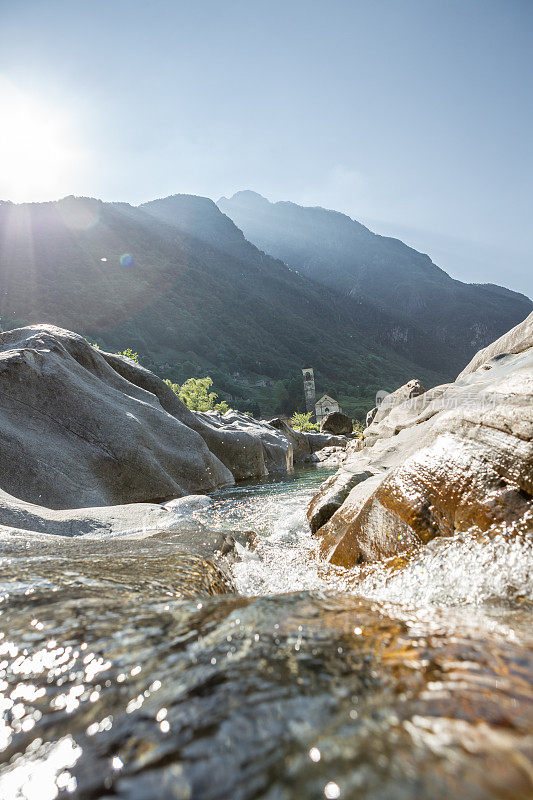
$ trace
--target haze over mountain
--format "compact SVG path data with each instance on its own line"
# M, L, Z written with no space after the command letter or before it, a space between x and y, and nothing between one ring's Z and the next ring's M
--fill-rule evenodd
M347 409L362 416L373 403L377 389L393 389L416 374L430 385L452 376L453 368L434 340L388 313L378 313L370 303L353 301L304 277L281 262L258 250L210 199L180 194L138 207L86 198L69 197L57 202L25 204L0 203L0 286L0 313L4 328L45 321L76 330L108 349L132 348L140 353L144 364L164 376L181 381L192 375L212 375L217 389L231 395L239 407L259 406L262 412L290 411L303 404L301 367L315 367L318 391L336 394Z
M362 224L341 213L317 207L303 207L291 202L272 203L257 193L247 190L217 201L219 208L232 219L250 241L269 254L281 259L303 275L340 291L357 302L366 301L380 309L397 315L437 338L459 371L478 349L524 319L533 307L530 299L516 292L490 284L466 284L452 278L432 262L430 258L396 239L375 234ZM502 282L506 274L502 265Z

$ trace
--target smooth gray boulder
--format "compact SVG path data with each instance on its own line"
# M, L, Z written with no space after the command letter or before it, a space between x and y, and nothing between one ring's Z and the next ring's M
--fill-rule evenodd
M211 449L218 454L221 459L227 458L227 444L231 436L232 440L241 442L238 474L235 461L228 463L233 473L245 478L277 472L283 473L292 469L294 463L292 442L287 436L265 421L259 421L244 413L231 409L222 415L218 412L197 413L195 427L210 445ZM208 434L202 425L206 421L209 430L215 427L219 438L214 442L212 432ZM254 471L249 467L254 464Z
M210 449L231 472L236 481L263 477L271 471L284 471L292 468L291 454L283 437L274 437L275 431L266 429L254 420L241 412L231 410L222 415L216 411L203 413L192 411L177 397L169 386L156 375L130 359L111 353L102 353L103 358L121 375L133 384L154 394L164 409L200 435Z
M292 446L294 463L305 463L309 458L312 452L309 440L307 434L297 431L290 426L282 419L278 417L270 420L268 424L281 432L290 442Z
M146 503L65 510L55 510L22 501L0 490L0 555L14 560L18 575L24 570L42 570L42 577L54 579L58 570L67 569L69 577L78 572L84 581L91 578L121 581L123 570L128 570L128 561L135 558L143 563L156 560L158 566L157 581L161 581L163 574L167 574L173 594L192 596L203 593L212 594L235 591L230 566L241 559L239 552L250 542L251 531L211 530L196 517L195 512L204 510L211 505L211 499L201 495L186 496L162 505Z
M201 436L175 417L164 411L154 394L129 382L108 364L104 357L79 335L50 326L31 326L0 334L0 486L7 492L24 500L56 509L160 500L200 491L207 492L233 482L233 475L208 448Z
M56 509L112 505L144 501L161 501L193 493L205 493L244 478L261 477L273 468L285 470L293 464L290 443L274 429L234 419L219 420L191 412L162 380L128 358L98 351L79 335L50 325L34 325L0 334L0 485L4 491L25 501Z
M123 536L142 536L150 532L166 530L183 519L183 508L174 513L157 504L149 503L136 503L97 507L61 510L53 509L23 501L7 493L0 489L0 524L7 527L34 534L53 535L65 537L84 536L111 538Z
M150 392L156 396L164 410L201 435L209 448L230 470L235 480L241 480L265 476L271 471L283 471L292 468L292 457L286 441L267 425L256 421L241 412L230 410L224 416L217 412L193 412L182 402L167 384L145 368L123 356L102 352L102 357L121 375L130 382Z
M344 436L336 436L327 432L322 433L312 432L306 433L297 431L288 425L285 421L280 418L273 418L268 424L274 427L282 433L292 444L294 463L315 463L324 459L314 458L315 454L327 448L332 447L344 449L350 440Z
M345 436L334 435L329 433L310 432L306 434L312 454L326 447L338 447L345 448L350 440Z

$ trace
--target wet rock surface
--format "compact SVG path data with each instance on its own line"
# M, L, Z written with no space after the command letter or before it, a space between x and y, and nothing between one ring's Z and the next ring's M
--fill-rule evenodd
M364 448L356 452L350 451L337 476L326 484L311 504L308 515L312 529L322 536L322 554L336 564L344 566L389 557L439 536L448 536L465 531L503 533L508 536L531 533L533 525L533 340L530 335L531 321L529 317L518 331L511 332L507 339L519 342L520 352L509 354L504 351L509 343L505 338L491 350L493 360L472 371L465 371L456 382L423 392L412 381L414 393L406 386L383 402L363 436ZM344 488L354 483L347 495Z
M183 498L170 505L180 513L177 528L109 537L109 531L72 537L3 528L0 536L0 796L22 800L49 797L154 800L160 798L296 800L329 796L381 799L528 798L531 791L531 751L533 740L533 645L531 634L532 577L527 575L527 550L514 542L462 543L440 537L413 555L345 570L317 560L311 547L319 541L306 530L304 500L314 494L323 474L320 468L218 491L210 497ZM456 607L440 608L426 604L428 592L449 591ZM341 588L379 592L381 600L339 592ZM253 528L258 550L244 549L250 537ZM285 586L309 590L273 595ZM158 510L170 520L172 511Z
M149 574L152 568L149 558L139 575L90 573L84 581L59 573L45 577L34 560L28 562L29 595L4 569L2 578L11 603L2 611L1 673L5 720L1 735L0 791L4 797L28 797L39 785L40 796L153 799L162 798L321 798L325 796L377 798L527 798L531 790L532 692L529 681L532 665L531 643L523 640L516 617L512 635L502 620L489 625L470 625L452 613L404 614L358 598L307 593L250 599L231 596L184 601L175 596L170 572Z

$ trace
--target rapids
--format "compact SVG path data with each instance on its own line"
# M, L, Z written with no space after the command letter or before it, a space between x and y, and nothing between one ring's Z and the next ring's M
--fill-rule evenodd
M207 800L266 800L458 798L530 798L533 791L533 632L531 626L533 549L531 539L439 539L400 560L345 570L322 563L305 519L307 504L329 472L318 468L213 493L211 506L193 512L194 521L213 531L253 531L253 547L237 544L241 560L231 567L236 593L215 573L192 590L188 582L201 561L176 555L173 532L139 540L55 541L53 546L4 543L0 563L0 752L0 797L9 800L53 800L57 797Z
M213 495L213 506L194 515L212 529L250 528L257 534L255 550L241 550L242 561L233 567L237 591L248 596L307 590L351 591L360 596L398 604L405 607L430 605L480 605L492 602L520 603L533 600L533 538L505 538L501 536L483 539L459 535L449 539L435 539L408 558L345 569L323 564L318 555L318 539L311 536L306 518L307 506L321 483L332 471L317 469L300 472L283 480L267 480L260 485L222 490Z

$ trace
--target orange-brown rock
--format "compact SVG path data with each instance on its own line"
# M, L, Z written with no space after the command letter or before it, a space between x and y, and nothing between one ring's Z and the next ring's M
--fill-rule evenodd
M384 558L429 541L436 536L449 536L461 532L500 532L510 535L533 532L533 318L532 314L522 325L523 331L514 329L491 350L492 359L471 372L464 371L455 383L434 389L391 407L386 415L376 418L364 435L366 446L346 459L341 470L323 486L311 504L308 514L312 530L322 536L321 551L332 563L344 566ZM520 341L520 353L507 353L508 344Z

